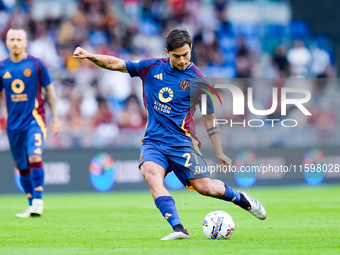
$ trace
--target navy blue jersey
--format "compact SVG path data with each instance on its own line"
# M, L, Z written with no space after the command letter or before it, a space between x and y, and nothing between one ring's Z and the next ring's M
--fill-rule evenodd
M148 121L145 136L143 141L152 141L169 146L177 146L175 147L189 146L192 139L197 140L195 133L193 116L197 107L200 103L202 93L206 93L200 88L203 84L204 89L207 82L206 78L192 62L187 69L182 71L171 67L170 59L166 58L164 59L147 59L136 62L126 61L126 66L131 77L139 76L143 82L143 98L148 117ZM207 113L213 113L213 106L210 97L207 97Z
M42 87L46 87L47 85L51 84L52 80L43 63L39 59L29 56L16 64L9 59L4 60L0 62L0 92L4 88L6 99L8 117L7 118L7 129L11 131L26 131L32 122L36 121L46 135L45 121L44 100L42 91Z

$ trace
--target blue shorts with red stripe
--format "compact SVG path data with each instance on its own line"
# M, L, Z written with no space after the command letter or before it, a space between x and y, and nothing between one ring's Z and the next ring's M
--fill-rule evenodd
M139 168L145 161L151 161L161 166L166 170L166 174L173 171L182 184L187 187L191 186L189 180L199 178L210 177L210 173L207 171L202 171L202 169L206 169L206 163L200 152L192 146L182 147L170 147L158 144L154 142L150 141L144 141L140 149L140 161Z
M28 157L34 155L42 156L43 149L44 143L44 135L40 126L34 121L29 125L29 128L24 131L12 131L8 130L7 132L10 146L11 153L13 158L15 167L20 170L29 168Z

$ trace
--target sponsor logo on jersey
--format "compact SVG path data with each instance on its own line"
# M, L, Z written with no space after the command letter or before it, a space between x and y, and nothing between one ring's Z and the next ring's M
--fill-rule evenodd
M173 93L172 89L168 87L166 87L162 88L159 92L159 98L161 102L166 103L170 102L172 100L173 96L174 93Z
M24 90L25 89L25 85L23 81L20 79L16 79L12 81L11 86L12 91L16 94L14 94L11 95L11 101L14 102L18 102L27 101L28 99L28 98L27 94L21 94Z

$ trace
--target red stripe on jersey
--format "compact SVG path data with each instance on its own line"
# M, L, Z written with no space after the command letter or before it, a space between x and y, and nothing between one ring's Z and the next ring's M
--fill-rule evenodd
M165 63L171 60L168 58L159 58L161 59L157 59L159 60L163 63Z
M145 68L142 69L137 72L138 76L141 76L139 77L143 76L144 78L149 71L154 65L158 65L161 64L156 62L150 65ZM149 59L144 59L140 61L142 62L150 60L159 61L162 63L165 63L169 61L169 58L153 59L155 58L147 58Z
M221 99L219 95L213 87L209 85L209 81L208 81L200 70L195 66L193 66L193 70L198 76L204 80L205 84L205 86L207 86L210 90L214 92L218 98L222 106L222 102Z
M147 109L146 105L145 92L145 77L146 75L154 65L158 65L161 63L154 63L144 68L137 72L137 73L139 77L143 77L142 81L143 87L143 102L145 109ZM142 62L150 60L154 60L156 61L158 60L163 63L165 63L169 61L169 58L159 58L161 59L147 58L149 59L144 59L140 61Z
M137 72L138 76L141 77L145 77L146 75L149 71L154 65L159 65L159 63L154 63L150 65L145 68L142 69Z
M137 72L139 77L143 76L141 77L145 77L146 75L149 71L154 65L158 65L160 63L155 63L149 66L146 66L148 67L142 69Z
M31 59L33 64L35 65L38 71L39 82L38 83L36 99L37 99L39 106L37 110L38 114L42 117L43 120L45 125L46 125L45 111L44 106L44 100L42 90L42 78L41 76L42 72L40 67L38 63L37 63L32 59Z
M146 75L154 65L159 65L159 63L153 63L152 65L148 66L145 68L144 68L137 72L139 77L143 77L142 81L143 87L143 101L145 109L147 109L146 105L145 92L145 77ZM143 61L152 60L154 59L145 59L147 60L143 60Z
M190 120L192 115L191 114L191 109L190 107L187 111L186 115L184 119L184 123L183 123L184 125L182 126L183 128L186 132L187 135L187 133L191 134L192 129L191 131Z
M147 109L146 105L145 92L145 76L142 81L143 91L143 102L145 109Z
M189 126L190 133L192 138L193 139L197 140L199 149L201 145L201 144L199 140L196 135L195 121L193 117L195 113L197 108L195 103L192 103L189 110L190 112L186 117L186 122L185 126Z
M155 63L151 65L146 67L147 68L144 68L139 71L138 70L138 75L139 77L143 77L142 81L143 87L143 101L145 109L147 109L146 107L145 90L145 77L146 75L149 71L154 65L158 65L158 63Z

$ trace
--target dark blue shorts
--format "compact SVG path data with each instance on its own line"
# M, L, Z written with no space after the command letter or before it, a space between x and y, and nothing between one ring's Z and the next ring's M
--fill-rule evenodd
M30 124L29 129L25 131L7 131L10 147L10 148L14 162L15 167L20 170L29 168L28 157L34 155L42 156L43 149L44 143L44 136L41 127L36 123L32 123L34 124Z
M207 171L203 171L200 169L206 169L206 163L200 152L199 153L198 148L194 149L193 146L183 147L166 147L158 145L150 141L148 141L143 143L140 149L140 161L139 168L145 161L151 161L161 166L166 170L166 174L173 171L177 177L183 185L190 189L192 188L189 180L194 179L206 177L210 177L210 173Z

